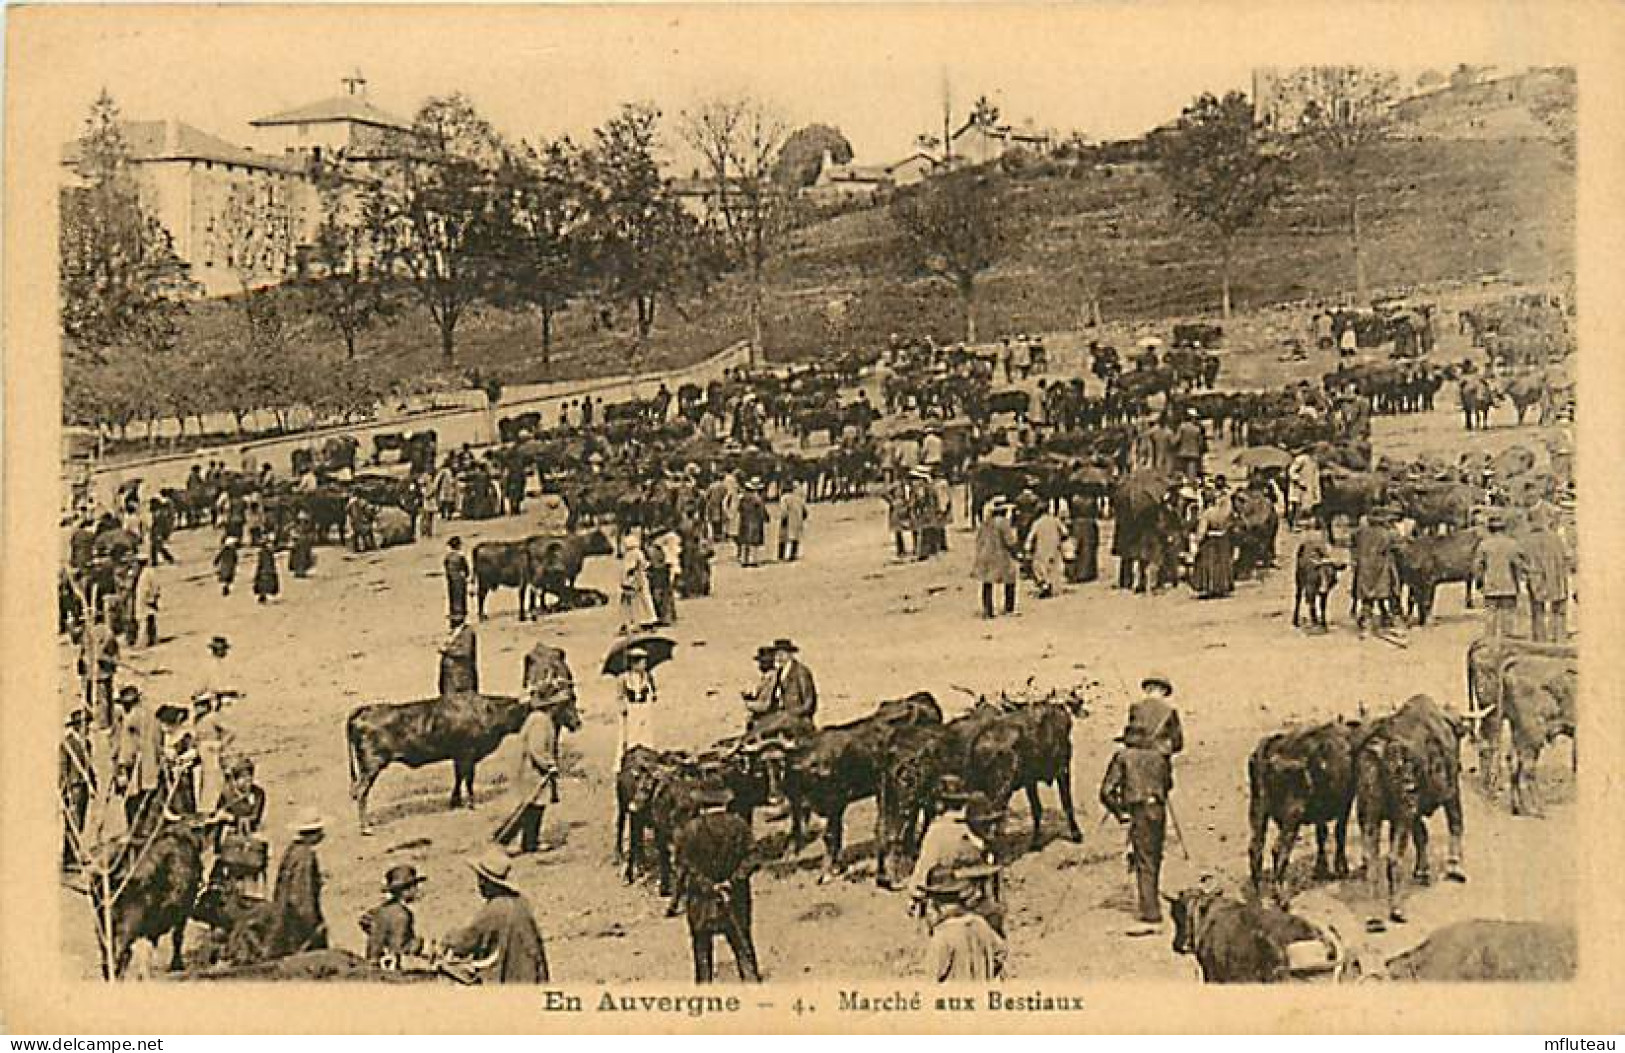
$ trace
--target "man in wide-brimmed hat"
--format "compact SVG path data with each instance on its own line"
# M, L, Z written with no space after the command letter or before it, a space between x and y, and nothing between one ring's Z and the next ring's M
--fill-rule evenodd
M124 808L127 826L132 827L152 808L161 784L163 729L155 713L150 710L138 688L127 685L119 691L117 699L120 709L116 738L114 791L124 796Z
M1171 702L1174 691L1171 679L1163 673L1153 672L1143 676L1140 683L1141 697L1131 704L1126 726L1144 742L1154 744L1170 757L1181 752L1184 744L1180 715Z
M364 914L360 920L360 926L367 935L366 959L371 963L397 967L404 956L421 954L423 941L416 935L414 915L408 905L417 898L418 889L425 880L411 864L399 864L389 868L385 876L383 888L386 900Z
M957 777L947 776L939 786L937 796L945 810L932 821L921 841L915 867L907 885L911 899L917 905L925 895L924 889L933 870L944 866L955 869L995 864L991 841L1006 812L981 794L968 792ZM975 909L990 921L996 931L1003 932L1005 912L992 879L997 875L996 868L978 877L972 890Z
M511 783L516 808L497 830L494 840L509 847L509 854L534 853L541 849L540 835L547 805L558 803L558 743L561 725L556 718L557 707L564 703L565 698L556 693L533 692L529 698L530 709L519 733L518 768Z
M740 692L747 710L746 734L750 734L758 728L766 718L775 713L778 672L775 648L770 644L757 647L755 654L757 681Z
M937 866L920 889L925 898L925 918L931 936L927 956L927 973L940 983L955 983L998 980L1004 976L1008 945L984 917L969 908L967 901L974 893L973 883L948 866Z
M447 940L447 948L451 953L473 961L481 981L489 983L535 984L547 982L550 978L543 938L527 900L511 882L511 861L497 849L468 862L476 877L483 905L473 920Z
M778 674L774 688L774 708L790 719L814 722L818 701L816 686L812 672L799 658L799 648L791 639L781 637L774 641L775 661Z
M273 922L267 948L267 957L275 958L310 950L325 949L328 945L328 935L322 908L323 875L316 850L324 838L325 822L315 808L304 808L292 826L294 839L285 851L279 864L271 903Z
M696 792L694 801L699 813L679 828L674 838L674 850L682 876L681 896L685 904L693 957L695 984L714 982L714 940L719 934L727 941L734 955L740 981L757 984L761 979L751 931L751 880L754 843L748 820L727 810L733 796L723 787L705 785Z

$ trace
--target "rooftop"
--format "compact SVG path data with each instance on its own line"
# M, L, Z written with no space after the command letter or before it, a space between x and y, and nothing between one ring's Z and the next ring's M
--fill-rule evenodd
M338 122L351 122L404 131L411 131L410 123L375 106L363 95L352 93L334 97L282 112L254 119L249 122L252 126L260 127L295 124Z
M170 120L122 120L118 126L128 147L130 159L135 162L186 160L214 162L288 173L304 171L302 164L281 157L262 154L236 145L181 121ZM62 163L72 166L78 162L80 141L73 140L63 146Z

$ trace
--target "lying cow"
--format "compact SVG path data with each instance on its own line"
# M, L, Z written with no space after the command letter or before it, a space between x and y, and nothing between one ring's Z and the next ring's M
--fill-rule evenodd
M1463 827L1459 773L1459 745L1465 727L1425 695L1414 695L1396 712L1372 722L1356 753L1357 808L1372 899L1387 902L1389 920L1403 924L1406 918L1400 904L1402 880L1399 869L1414 842L1416 857L1413 876L1420 885L1430 882L1427 818L1442 807L1446 814L1450 840L1446 877L1459 881L1467 880L1461 866ZM1379 918L1371 917L1367 928L1379 932L1385 927ZM1388 825L1388 845L1381 844L1382 824Z
M825 851L823 880L840 870L845 810L853 803L877 795L883 769L890 759L889 742L893 729L913 725L941 725L941 709L930 692L918 692L903 699L885 701L869 716L842 724L824 727L792 746L787 756L783 790L791 807L793 852L799 852L804 842L805 817L810 810L825 819L824 841ZM884 833L877 815L877 856L883 851Z
M1323 940L1322 933L1311 924L1270 904L1244 902L1212 889L1186 889L1174 897L1164 896L1174 922L1173 951L1196 956L1205 983L1224 984L1247 983L1276 983L1290 979L1288 947L1295 943Z
M1346 563L1332 559L1326 543L1317 538L1309 538L1299 545L1295 563L1295 592L1292 622L1294 627L1299 626L1302 607L1307 603L1310 625L1327 629L1327 601L1338 582L1338 575L1346 567Z
M449 760L454 765L454 784L450 802L452 809L462 806L466 787L468 808L474 807L474 779L478 763L492 753L507 736L519 731L530 711L530 700L468 692L402 703L380 703L357 707L345 722L352 796L356 802L361 833L372 833L367 814L367 796L380 773L393 762L413 768ZM555 705L555 720L571 731L580 728L573 678L563 651L538 643L525 660L526 694Z
M1354 757L1358 725L1334 722L1272 734L1260 741L1248 760L1248 777L1250 792L1249 814L1251 833L1249 857L1251 879L1255 891L1264 892L1263 856L1270 822L1275 822L1277 833L1270 878L1277 895L1281 895L1291 854L1301 824L1314 823L1317 848L1314 875L1317 879L1348 876L1346 845L1348 820L1355 794ZM1335 872L1327 863L1328 823L1335 824Z
M1574 926L1539 922L1476 919L1454 923L1432 933L1421 945L1386 962L1386 975L1389 980L1431 982L1566 982L1575 979L1577 968L1577 941Z

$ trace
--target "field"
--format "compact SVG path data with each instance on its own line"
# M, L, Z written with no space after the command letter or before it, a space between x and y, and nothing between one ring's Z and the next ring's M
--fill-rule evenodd
M1259 737L1288 723L1383 712L1419 691L1461 708L1464 652L1480 626L1453 586L1440 598L1438 623L1409 633L1407 648L1353 633L1344 585L1333 597L1331 633L1319 637L1292 629L1290 571L1278 570L1222 601L1197 602L1186 589L1138 598L1097 582L1039 602L1024 588L1018 617L981 622L969 573L971 538L959 514L948 556L927 564L893 562L880 500L814 505L802 562L743 570L719 554L714 597L681 605L676 660L660 669L660 729L667 746L701 747L740 728L744 716L737 692L753 679L753 648L777 636L794 636L819 682L821 723L868 713L878 700L929 689L954 714L969 702L961 690L1101 681L1106 699L1073 727L1074 788L1085 836L1081 846L1065 841L1053 794L1045 790L1045 848L1024 854L1029 815L1018 794L1000 848L1013 862L1005 884L1015 978L1191 980L1193 963L1170 952L1168 933L1133 939L1122 833L1102 818L1094 793L1139 676L1156 669L1174 680L1188 738L1173 797L1183 838L1169 843L1164 889L1176 889L1208 873L1235 887L1246 874L1245 757ZM449 812L450 767L386 771L372 794L376 836L360 837L348 793L343 718L357 704L432 695L445 611L438 542L358 556L324 547L313 579L284 581L281 600L258 607L245 580L224 600L211 579L203 532L178 537L179 568L164 571L164 643L135 659L153 671L147 689L160 698L181 697L202 672L208 637L221 632L234 641L231 675L247 694L224 718L256 761L270 800L267 829L279 853L297 810L313 805L327 816L325 909L335 945L360 949L359 913L374 904L385 868L411 861L430 879L417 909L419 930L432 938L468 920L477 904L464 856L478 852L509 806L501 789L515 758L511 739L480 768L477 811ZM518 863L517 882L535 905L557 980L683 982L691 974L684 922L665 919L652 884L622 885L612 864L614 714L612 685L596 668L616 629L613 607L520 624L504 591L479 629L482 687L516 694L522 655L537 638L565 648L576 677L584 728L564 738L563 802L548 810L545 854ZM818 884L822 847L773 856L756 880L756 938L768 982L918 976L925 938L902 897L873 886L867 803L848 815L850 879ZM1467 882L1413 890L1409 922L1378 939L1389 954L1462 917L1574 920L1575 812L1567 742L1547 752L1542 771L1550 817L1515 820L1504 804L1467 793ZM1513 429L1505 409L1492 430L1467 437L1448 396L1435 414L1376 419L1377 453L1543 446L1538 428ZM1368 907L1358 880L1316 890L1317 907L1350 937ZM87 976L95 970L92 931L84 899L64 890L64 940ZM1265 350L1235 353L1226 369L1268 383L1320 372L1324 361L1286 368ZM524 536L525 520L450 525L468 541ZM613 592L617 577L612 559L590 561L582 584ZM785 824L757 821L771 855L783 846ZM1288 568L1300 536L1283 533L1278 558ZM1300 841L1294 875L1305 880L1312 850ZM73 683L71 652L62 646L63 683ZM1459 358L1466 349L1451 337L1440 354ZM1221 469L1234 451L1218 448Z

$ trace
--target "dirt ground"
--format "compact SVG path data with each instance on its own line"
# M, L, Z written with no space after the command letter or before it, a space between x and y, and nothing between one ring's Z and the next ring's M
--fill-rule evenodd
M1040 601L1024 586L1017 617L981 621L969 570L972 541L960 504L948 554L928 564L894 562L881 500L814 505L801 562L744 570L720 551L712 598L680 604L676 659L660 669L660 733L668 746L703 747L743 724L739 690L754 680L753 649L777 636L794 636L818 681L822 722L866 714L880 700L929 689L951 716L970 702L955 685L988 692L1035 677L1040 687L1099 679L1107 698L1073 728L1075 793L1084 843L1068 843L1053 791L1045 790L1044 849L1025 853L1029 811L1018 793L1003 837L1014 978L1194 978L1193 960L1172 954L1168 930L1135 939L1123 832L1104 822L1095 792L1138 677L1153 669L1171 676L1188 737L1173 798L1185 848L1170 835L1163 888L1176 889L1208 873L1238 889L1246 876L1246 757L1258 738L1289 723L1384 711L1417 691L1462 708L1464 652L1480 626L1454 586L1442 590L1435 624L1409 633L1406 648L1354 634L1344 582L1333 597L1331 633L1314 636L1291 627L1291 560L1301 535L1281 533L1278 569L1216 601L1198 601L1184 588L1145 598L1116 591L1108 537L1101 540L1104 580ZM279 856L296 812L313 805L327 817L325 910L335 945L361 949L357 917L375 902L385 868L410 861L429 877L417 909L419 931L433 938L468 920L479 904L464 858L479 851L509 806L502 787L515 759L511 738L479 768L477 810L449 812L450 766L387 770L372 793L375 836L361 837L349 793L343 719L358 704L432 695L446 604L439 570L445 536L455 531L468 543L526 535L529 516L443 526L439 538L363 557L324 547L309 581L283 576L283 597L264 607L253 602L251 559L230 598L222 598L209 573L206 531L177 537L178 568L164 570L163 643L134 655L157 698L184 697L202 674L211 634L231 638L230 676L246 694L223 718L257 763L269 800L267 829ZM684 982L691 973L684 921L665 918L651 881L622 885L613 862L613 682L597 672L618 620L611 606L520 624L512 591L495 595L479 631L482 687L492 693L518 693L521 655L539 638L566 649L575 674L585 726L566 738L562 802L548 811L544 835L552 850L517 863L517 882L535 905L556 980ZM821 844L770 863L756 879L756 939L767 981L903 978L918 975L926 940L904 897L873 886L870 803L848 813L848 878L819 885ZM1544 756L1547 819L1516 818L1475 790L1466 794L1466 883L1412 890L1409 922L1380 938L1379 951L1395 954L1443 924L1466 918L1573 919L1574 811L1567 742ZM1436 413L1375 420L1377 452L1454 454L1470 446L1448 388ZM64 941L87 977L96 969L87 901L64 890ZM1360 880L1326 886L1318 898L1349 937L1367 909ZM1470 436L1471 446L1544 445L1539 428L1512 428L1505 408L1491 431ZM591 560L581 584L614 593L614 560ZM1295 853L1294 878L1306 886L1314 841L1306 834ZM1286 369L1261 350L1248 372L1284 380ZM786 824L757 821L758 836L781 846ZM1435 818L1434 852L1444 851L1443 817ZM72 681L72 651L63 645L64 684ZM1324 361L1291 368L1318 377ZM1449 343L1439 357L1457 359L1464 348Z

